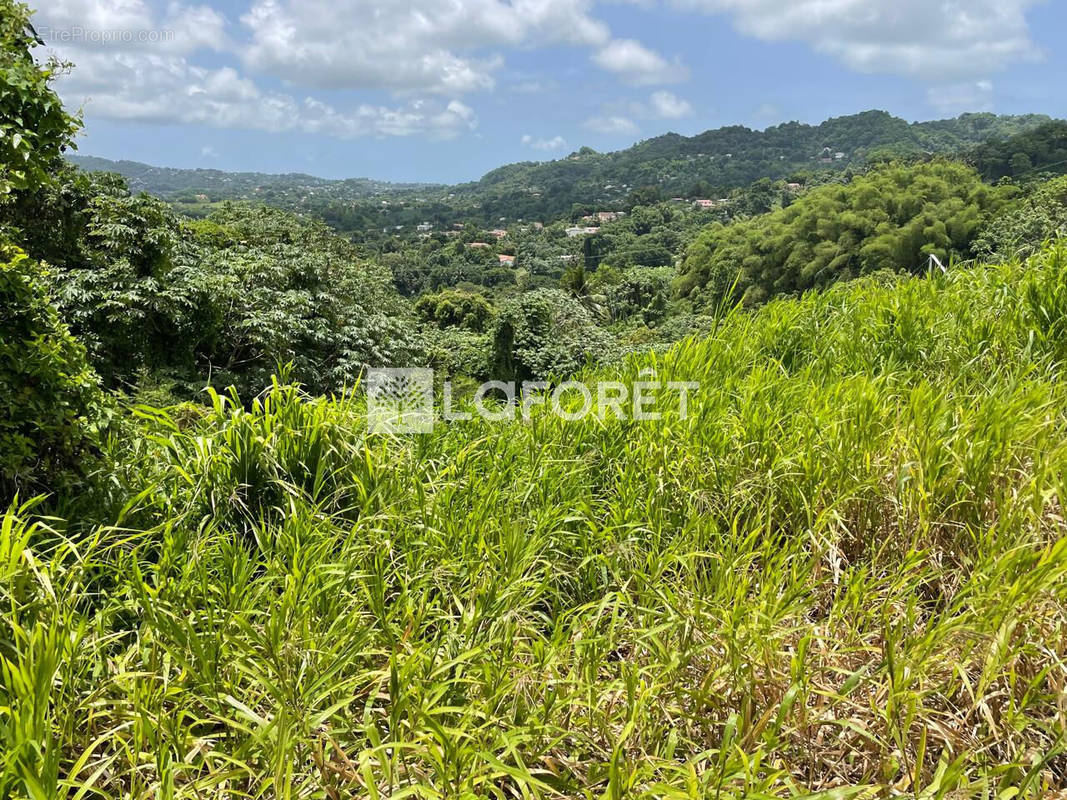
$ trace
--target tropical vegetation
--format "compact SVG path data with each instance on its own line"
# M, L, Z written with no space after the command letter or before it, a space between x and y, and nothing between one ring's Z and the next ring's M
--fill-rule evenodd
M27 7L0 0L0 797L5 798L756 798L1046 798L1067 790L1067 239L1067 190L1057 160L1063 123L982 115L912 125L880 113L756 132L740 128L649 141L616 155L580 151L562 162L506 167L445 198L417 200L428 188L351 183L369 203L293 203L304 176L282 176L257 201L208 195L226 176L158 173L180 197L140 192L153 177L83 171L64 159L79 125L51 88L60 64L39 62ZM436 368L435 398L463 412L417 433L372 431L366 375L378 366ZM640 420L620 406L582 417L566 379L645 391L655 414ZM482 381L540 383L523 396L524 416L474 389ZM245 175L233 184L254 192L263 176ZM470 413L481 403L500 413L495 421ZM693 387L683 403L669 385Z

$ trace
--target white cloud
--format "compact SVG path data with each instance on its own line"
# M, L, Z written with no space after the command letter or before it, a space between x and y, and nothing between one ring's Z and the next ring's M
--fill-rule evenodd
M618 115L607 115L590 118L583 123L584 128L598 133L618 135L629 134L636 134L639 130L637 125L629 118Z
M216 159L220 157L220 153L218 151L214 146L206 145L201 148L201 156L212 159Z
M694 112L693 106L687 101L667 91L661 90L652 93L650 100L650 106L653 116L660 119L679 119L692 116Z
M477 127L475 111L460 101L409 99L396 107L362 102L344 110L312 97L304 97L288 92L266 90L232 66L204 67L190 60L196 51L229 47L223 18L209 7L170 4L165 15L157 14L142 0L57 0L35 18L50 50L76 65L73 71L59 80L56 86L67 105L84 108L87 114L110 119L166 124L198 124L223 128L319 133L339 138L421 135L431 138L449 138Z
M522 145L535 150L548 151L563 149L567 147L567 141L561 136L556 136L550 139L540 138L536 138L529 134L525 134L521 140Z
M683 78L686 70L633 40L614 41L607 26L592 15L595 0L408 0L404 3L363 0L245 0L247 11L235 22L201 0L101 0L51 0L34 19L52 51L75 64L74 72L58 83L64 99L95 117L166 124L184 123L272 131L301 130L339 137L411 135L448 138L477 127L475 111L456 97L494 87L506 52L517 49L564 45L591 48L597 63L635 85L653 85ZM389 91L399 100L373 103L315 97L317 89L375 89ZM632 133L637 127L621 112L590 123L603 129ZM529 75L513 90L523 92L547 91L553 86ZM527 146L548 150L566 146L559 137L533 140ZM680 113L684 106L664 107L664 115ZM222 54L204 60L206 51Z
M994 84L988 80L980 80L975 82L968 82L931 87L927 92L927 99L931 106L935 107L940 113L954 115L965 112L991 111L993 107Z
M602 68L619 75L626 81L635 85L651 85L677 82L688 77L688 70L677 61L669 62L657 53L647 48L638 41L630 39L619 39L608 43L593 55L592 60Z
M1031 39L1024 12L1041 0L840 0L669 0L676 8L731 14L739 31L766 41L802 41L860 71L906 75L927 80L957 80L982 76L1016 61L1038 57L1038 48Z
M165 14L160 14L144 0L52 0L34 16L35 26L46 45L60 50L126 52L148 49L158 53L187 54L203 48L220 50L227 46L226 20L220 13L206 5L191 6L175 2L170 3Z
M339 138L422 135L432 138L450 138L477 126L473 109L459 101L413 100L396 108L364 103L345 111L310 97L300 99L288 93L265 91L230 67L211 69L192 65L182 57L141 53L82 52L78 57L80 66L57 84L60 92L67 104L84 107L88 114L110 119L165 124L200 124L213 127L259 130L274 132L297 131L323 134Z
M601 106L599 115L585 122L585 127L595 130L614 132L618 131L633 133L638 129L633 119L650 120L676 120L692 116L695 112L691 103L671 92L663 90L656 90L650 95L647 101L638 100L605 102Z
M316 88L375 88L402 91L457 93L492 88L502 59L494 49L557 44L600 46L611 38L606 25L590 16L591 0L412 0L382 3L378 0L257 0L242 18L253 39L244 50L245 62L250 68Z

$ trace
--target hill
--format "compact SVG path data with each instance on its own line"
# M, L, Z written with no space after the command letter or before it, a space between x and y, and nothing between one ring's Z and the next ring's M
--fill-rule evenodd
M393 184L364 179L330 180L303 175L280 175L158 168L132 162L117 162L74 156L71 160L87 169L113 170L127 177L133 187L169 199L191 200L200 193L214 200L243 198L264 201L329 217L338 212L330 206L347 206L389 194L427 218L469 218L487 222L505 219L554 219L570 213L576 204L604 204L621 208L634 190L649 187L662 196L714 197L762 178L778 179L820 171L838 172L884 158L929 153L958 153L986 141L1006 139L1049 122L1044 115L1006 116L967 114L950 120L910 123L882 111L870 111L827 121L816 126L793 122L758 131L735 125L688 137L670 133L619 151L602 155L586 147L559 161L514 163L492 171L476 182L454 186ZM360 222L392 224L401 218L380 220L375 207L374 214L354 214Z
M1050 121L1045 115L999 116L991 114L966 114L954 119L911 123L882 111L872 111L831 119L817 126L793 122L758 131L739 126L716 129L689 138L671 133L614 153L600 154L586 148L561 161L509 165L489 173L478 182L456 189L479 197L490 214L517 206L516 216L565 213L573 203L590 203L621 200L636 187L655 186L665 195L714 196L763 178L776 179L822 170L839 171L885 158L930 153L958 153L985 141L1005 139ZM515 195L527 195L517 202Z
M272 197L291 194L296 196L310 192L325 192L355 199L397 192L415 191L432 184L398 184L364 178L332 180L299 173L269 174L254 172L230 172L213 169L185 169L155 166L127 160L116 161L95 157L70 154L68 160L87 171L113 172L122 175L134 191L144 191L166 199L188 198L201 193L216 199L252 198L258 195Z

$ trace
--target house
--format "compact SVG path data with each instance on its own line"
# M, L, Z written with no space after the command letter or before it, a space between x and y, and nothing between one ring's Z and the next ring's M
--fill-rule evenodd
M588 227L574 226L566 229L565 232L568 237L575 237L583 235L593 235L599 233L600 229L599 227Z
M507 236L508 232L504 229L494 229L489 233L498 239L501 239Z
M704 209L714 209L718 205L716 201L711 199L697 199L693 201L693 205L699 208Z
M429 222L423 222L416 227L416 230L421 233L427 233L433 230L433 224Z
M498 254L499 263L503 266L514 266L516 261L516 257L514 255Z
M480 249L484 248L488 248L491 246L487 243L483 242L471 242L468 246L472 248Z

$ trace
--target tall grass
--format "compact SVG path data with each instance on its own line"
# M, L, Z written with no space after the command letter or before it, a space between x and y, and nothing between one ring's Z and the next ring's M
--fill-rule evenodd
M1067 786L1067 548L1063 510L1067 456L1067 393L1060 364L1067 353L1067 250L1056 248L1031 261L920 279L874 278L730 318L711 338L627 362L612 378L633 381L651 367L659 378L700 381L688 419L568 422L540 412L528 423L461 422L402 440L367 436L359 402L312 398L278 383L249 409L220 396L198 420L142 410L144 437L115 452L133 498L114 523L71 541L62 520L37 519L33 506L12 507L0 527L0 796L177 798L520 797L1036 797Z

